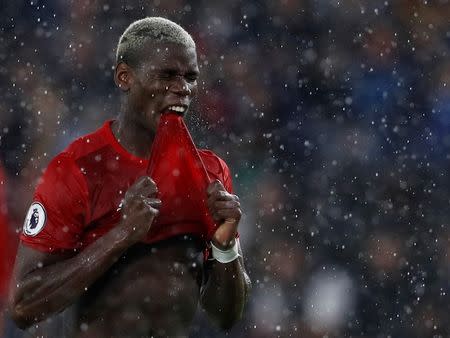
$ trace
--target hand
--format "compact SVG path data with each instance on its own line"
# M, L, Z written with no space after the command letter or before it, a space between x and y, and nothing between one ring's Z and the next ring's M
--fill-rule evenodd
M156 198L158 191L156 184L149 176L142 176L127 190L125 197L121 204L122 220L120 224L125 231L127 239L132 243L134 243L145 238L148 233L155 218L158 215L161 204L161 200Z
M212 239L214 245L221 249L226 250L233 246L237 232L238 225L241 218L242 213L238 196L228 193L220 181L216 180L208 186L207 191L208 198L207 202L209 211L212 217L219 225Z

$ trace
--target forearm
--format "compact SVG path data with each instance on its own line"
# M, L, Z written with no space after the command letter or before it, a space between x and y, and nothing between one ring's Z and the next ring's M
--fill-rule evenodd
M210 261L205 264L207 279L201 290L201 302L202 306L211 318L214 321L223 329L229 329L235 322L241 318L251 284L249 278L244 269L242 258L239 258L229 263L221 263L217 261Z
M118 226L76 255L66 260L38 268L24 276L20 281L16 281L16 288L12 300L11 312L17 323L23 327L42 320L50 314L61 311L73 302L116 261L129 246L121 229Z

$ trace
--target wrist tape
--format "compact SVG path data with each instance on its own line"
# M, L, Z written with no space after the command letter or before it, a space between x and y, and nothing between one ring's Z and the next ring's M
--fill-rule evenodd
M240 256L239 251L239 238L235 238L235 244L230 249L226 250L222 250L218 248L211 242L212 256L212 258L216 260L221 263L228 263L233 261L239 257Z

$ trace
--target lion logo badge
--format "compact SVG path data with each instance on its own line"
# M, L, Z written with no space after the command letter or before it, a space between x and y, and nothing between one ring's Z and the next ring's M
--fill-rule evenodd
M24 224L23 229L24 233L29 236L34 236L38 234L43 228L46 222L46 212L44 206L38 202L34 202L30 207L27 214Z

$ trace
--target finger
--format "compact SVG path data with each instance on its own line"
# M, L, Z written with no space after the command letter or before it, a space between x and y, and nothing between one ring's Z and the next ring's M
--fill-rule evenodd
M217 222L222 223L226 220L230 221L229 223L236 223L236 219L239 220L241 215L241 212L239 208L235 209L224 209L210 210L209 214L210 214L213 219ZM231 221L232 219L234 221L232 222Z
M213 220L217 222L222 221L221 216L220 217L217 213L217 209L213 208L209 203L208 206L208 210L209 214L213 219Z
M130 193L135 194L145 186L149 186L151 183L151 178L148 176L143 176L139 178L129 187L129 188L127 192Z
M210 195L214 193L216 191L226 191L226 190L221 182L222 181L220 181L216 179L212 183L211 182L207 188L207 194Z
M236 200L230 200L228 201L215 201L214 204L215 209L219 210L220 209L229 209L236 208L240 207L240 202Z
M218 223L222 222L223 219L218 215L215 213L211 213L211 216L214 221Z
M133 184L131 188L137 190L135 189L139 189L145 186L147 186L151 184L152 180L149 176L144 175L144 176L139 177Z
M145 198L144 200L145 204L153 208L159 209L160 208L162 203L160 199L154 198Z
M159 208L147 203L148 202L144 202L145 208L144 206L143 210L145 213L149 212L155 216L159 214Z
M238 221L239 220L240 220L242 213L240 209L238 208L234 208L236 209L225 209L217 210L215 213L216 216L221 219L225 220L229 220L233 219Z
M230 193L220 191L216 191L214 194L209 196L207 202L207 204L210 210L216 210L217 208L216 203L220 201L225 202L229 201L232 202L239 202L237 196L229 194Z
M139 194L145 196L151 196L157 194L158 190L155 182L148 176L144 176L140 178L139 178L135 184L133 186L133 191L135 194Z
M216 191L208 197L208 204L214 205L213 204L217 201L227 201L236 200L235 195L229 194L228 192L224 191Z

